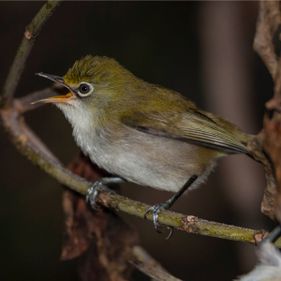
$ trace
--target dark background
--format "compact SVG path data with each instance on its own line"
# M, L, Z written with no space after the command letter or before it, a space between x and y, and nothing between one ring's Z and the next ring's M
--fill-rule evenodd
M264 103L272 95L272 85L268 74L261 61L252 49L258 5L254 2L121 2L65 2L56 11L44 27L29 58L21 81L17 90L18 97L51 84L47 81L33 75L39 71L63 75L75 60L86 54L106 55L114 58L141 78L177 90L196 102L200 107L217 112L236 123L249 132L254 133L261 129ZM63 215L61 205L62 188L55 181L39 170L19 154L9 142L4 132L0 130L0 221L1 225L0 238L0 280L41 280L78 280L74 261L59 262L63 228ZM173 274L185 280L229 280L251 269L255 263L254 246L234 242L176 232L170 240L166 241L165 236L156 234L151 223L128 216L123 217L139 230L143 246ZM176 204L176 210L211 220L258 228L267 228L269 223L259 211L264 183L262 171L255 162L244 157L234 156L220 162L220 169L213 173L205 186L193 192ZM1 45L0 82L2 86L26 26L43 2L22 2L0 2L0 25ZM47 106L27 115L28 122L59 158L66 164L77 154L78 150L71 135L70 127L60 112L52 106ZM137 186L125 185L121 192L133 198L150 203L162 202L169 194ZM147 280L138 275L137 280Z

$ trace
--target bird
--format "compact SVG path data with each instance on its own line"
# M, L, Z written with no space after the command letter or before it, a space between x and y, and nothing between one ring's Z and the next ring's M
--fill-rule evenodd
M63 77L41 72L36 74L61 85L68 90L67 94L45 98L36 102L55 104L62 112L72 126L74 139L84 154L88 156L90 160L111 174L113 178L104 178L94 184L89 195L96 194L101 185L123 181L133 182L141 186L148 186L155 189L168 191L175 193L167 201L156 204L147 210L145 217L151 211L155 228L159 228L158 217L160 212L165 209L169 209L182 194L188 189L193 189L205 181L215 166L219 158L231 154L244 154L258 161L256 156L249 147L253 144L254 136L243 132L235 125L214 114L200 109L191 101L176 91L144 81L125 68L114 59L104 56L95 56L89 55L76 60Z

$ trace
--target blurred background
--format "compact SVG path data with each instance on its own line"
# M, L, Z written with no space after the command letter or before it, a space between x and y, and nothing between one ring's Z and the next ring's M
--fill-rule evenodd
M114 58L138 76L145 80L177 90L194 101L202 108L217 113L238 125L248 133L257 133L261 127L265 101L272 96L272 83L268 73L259 58L252 49L258 6L257 2L207 2L65 2L59 7L43 29L33 49L17 91L18 97L51 84L33 75L40 71L60 75L64 74L76 59L87 54L107 55ZM0 130L0 221L1 225L0 238L0 281L31 280L49 281L54 280L78 280L74 261L59 262L63 228L63 216L61 204L62 187L19 154L9 142L4 132ZM142 245L172 273L183 280L231 280L238 275L250 270L256 261L254 246L228 241L176 232L170 240L165 240L165 235L156 234L150 222L123 215L125 220L136 227L141 237ZM259 165L243 156L232 156L220 161L219 166L205 185L179 200L174 209L183 213L195 215L205 219L254 228L271 228L271 223L259 212L264 184L263 173ZM0 7L1 14L0 21L1 46L0 82L1 88L26 26L43 2L0 2ZM79 152L72 138L70 127L60 112L52 106L47 106L26 115L29 124L49 146L54 153L66 164ZM122 187L121 194L152 204L167 199L171 194L127 184ZM148 280L140 275L135 280Z

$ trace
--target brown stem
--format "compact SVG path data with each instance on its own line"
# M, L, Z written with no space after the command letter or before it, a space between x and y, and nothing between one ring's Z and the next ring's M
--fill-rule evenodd
M51 1L46 2L38 12L30 23L26 28L23 38L18 49L15 57L13 62L11 66L7 77L2 91L2 98L1 105L10 104L12 100L14 94L25 65L25 63L32 49L36 36L38 36L41 29L44 24L47 20L52 14L57 6L60 2L60 0L53 1L49 0Z
M273 42L273 38L281 20L280 16L279 7L279 1L269 1L260 1L259 13L257 22L255 38L254 39L254 44L253 46L255 51L259 54L271 75L274 81L276 76L278 65L277 57L275 53L275 50Z
M132 257L130 262L137 268L144 273L155 280L162 281L181 281L181 279L176 278L169 273L155 260L142 248L138 246L134 246L132 250Z
M269 115L265 114L264 119L263 129L260 134L263 147L269 157L271 166L268 165L266 171L267 179L269 179L268 184L265 190L262 205L262 211L271 218L276 219L281 223L281 166L280 162L281 148L280 144L281 132L281 73L280 52L281 20L280 1L260 1L259 13L258 17L255 37L254 42L254 48L260 56L271 75L274 83L274 95L266 104L266 108L271 114ZM272 178L270 170L274 170L274 179ZM274 180L277 184L273 183Z

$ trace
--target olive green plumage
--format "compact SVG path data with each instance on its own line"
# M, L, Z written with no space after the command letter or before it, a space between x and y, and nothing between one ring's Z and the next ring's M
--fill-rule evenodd
M70 90L72 94L62 97L47 99L47 102L54 102L63 112L73 127L73 135L78 145L91 160L109 172L129 181L159 189L177 192L190 178L199 177L192 185L193 187L203 182L214 166L216 159L227 154L238 153L250 154L247 147L252 137L240 131L237 127L221 118L207 112L200 110L190 101L175 91L143 81L127 70L116 61L110 58L89 55L77 61L73 65L62 78L41 73L40 75L63 84Z
M116 85L124 80L128 79L134 79L134 76L128 71L124 68L115 60L111 58L87 55L82 60L77 60L71 68L67 72L64 76L65 82L69 84L77 84L83 81L90 82L102 86L112 86Z
M106 118L110 123L112 119L118 119L123 123L131 127L144 132L162 137L170 138L203 146L227 153L247 153L247 142L251 140L251 136L245 134L239 130L236 126L213 114L200 110L191 102L175 91L164 88L158 85L154 85L146 82L138 78L119 64L117 61L111 58L88 55L82 59L75 62L64 77L66 83L72 85L77 85L83 81L89 82L94 84L97 91L93 94L94 98L94 103L98 104L99 99L103 104L106 100L106 110L111 113ZM106 89L99 93L100 89Z

